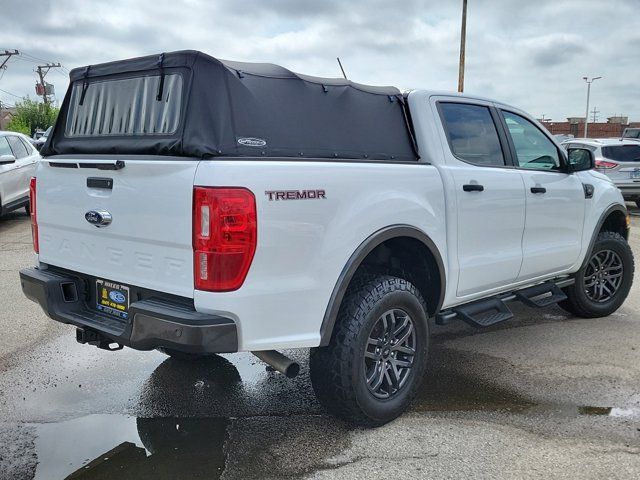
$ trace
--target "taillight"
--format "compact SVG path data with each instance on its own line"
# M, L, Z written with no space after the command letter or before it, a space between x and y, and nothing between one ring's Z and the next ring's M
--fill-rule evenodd
M37 219L36 196L36 178L31 176L29 187L30 213L32 236L33 246L35 253L39 253L39 243L38 226Z
M241 188L195 187L193 205L194 284L196 289L210 291L232 291L241 287L246 277L254 256L257 240L257 226L255 197L251 191Z
M619 165L618 163L609 161L596 159L595 164L595 168L598 169L611 169L616 167Z

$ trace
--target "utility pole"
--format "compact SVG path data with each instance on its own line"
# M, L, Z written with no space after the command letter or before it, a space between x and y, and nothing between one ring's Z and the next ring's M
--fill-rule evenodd
M8 50L4 50L4 53L0 53L0 58L2 57L6 57L2 62L0 65L0 69L7 69L6 64L11 57L15 55L19 55L19 51L17 50L12 51L12 52Z
M591 112L592 116L592 123L596 123L597 121L597 113L600 113L600 111L596 109L598 108L594 106L594 108Z
M49 105L49 100L46 86L47 86L44 80L46 75L47 75L51 68L57 68L62 67L60 63L48 63L45 65L37 65L37 72L40 79L40 85L41 85L43 101L45 105Z
M586 113L585 117L584 138L587 138L588 131L589 113L590 88L592 83L596 80L602 78L601 76L597 77L592 77L590 81L586 76L582 78L587 84L588 85L587 94Z
M458 87L458 92L464 92L464 79L465 61L466 39L466 29L467 7L467 0L463 0L462 23L461 29L460 50L459 68Z

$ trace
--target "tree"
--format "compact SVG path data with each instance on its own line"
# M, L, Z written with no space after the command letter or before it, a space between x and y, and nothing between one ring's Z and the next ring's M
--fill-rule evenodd
M46 130L50 126L54 124L59 112L59 108L48 105L32 100L26 96L22 101L16 103L16 108L17 112L7 126L7 130L12 131L19 132L24 134L30 136L38 129Z

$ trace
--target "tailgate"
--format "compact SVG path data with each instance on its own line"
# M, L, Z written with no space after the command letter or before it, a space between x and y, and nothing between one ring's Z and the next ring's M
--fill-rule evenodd
M193 294L192 205L193 180L199 161L173 157L164 157L160 159L123 159L125 167L117 170L104 170L96 168L97 163L115 165L115 160L52 159L41 162L37 172L37 210L40 244L39 260L44 263L122 283L192 298ZM98 228L84 217L89 211L106 211L113 218L109 225Z

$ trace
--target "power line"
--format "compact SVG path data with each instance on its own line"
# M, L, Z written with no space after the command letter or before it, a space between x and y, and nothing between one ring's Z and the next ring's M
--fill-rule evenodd
M51 60L47 60L30 54L24 51L22 51L22 55L29 58L33 59L39 62L49 63L53 63L49 61Z
M4 93L20 99L24 98L23 97L15 94L11 92L1 89L0 88L0 92L2 92Z
M56 63L49 60L44 59L30 54L24 51L20 51L19 54L20 56L15 58L18 60L31 63L38 64L42 62L47 63ZM60 65L61 70L68 74L70 70L65 66L61 64Z

